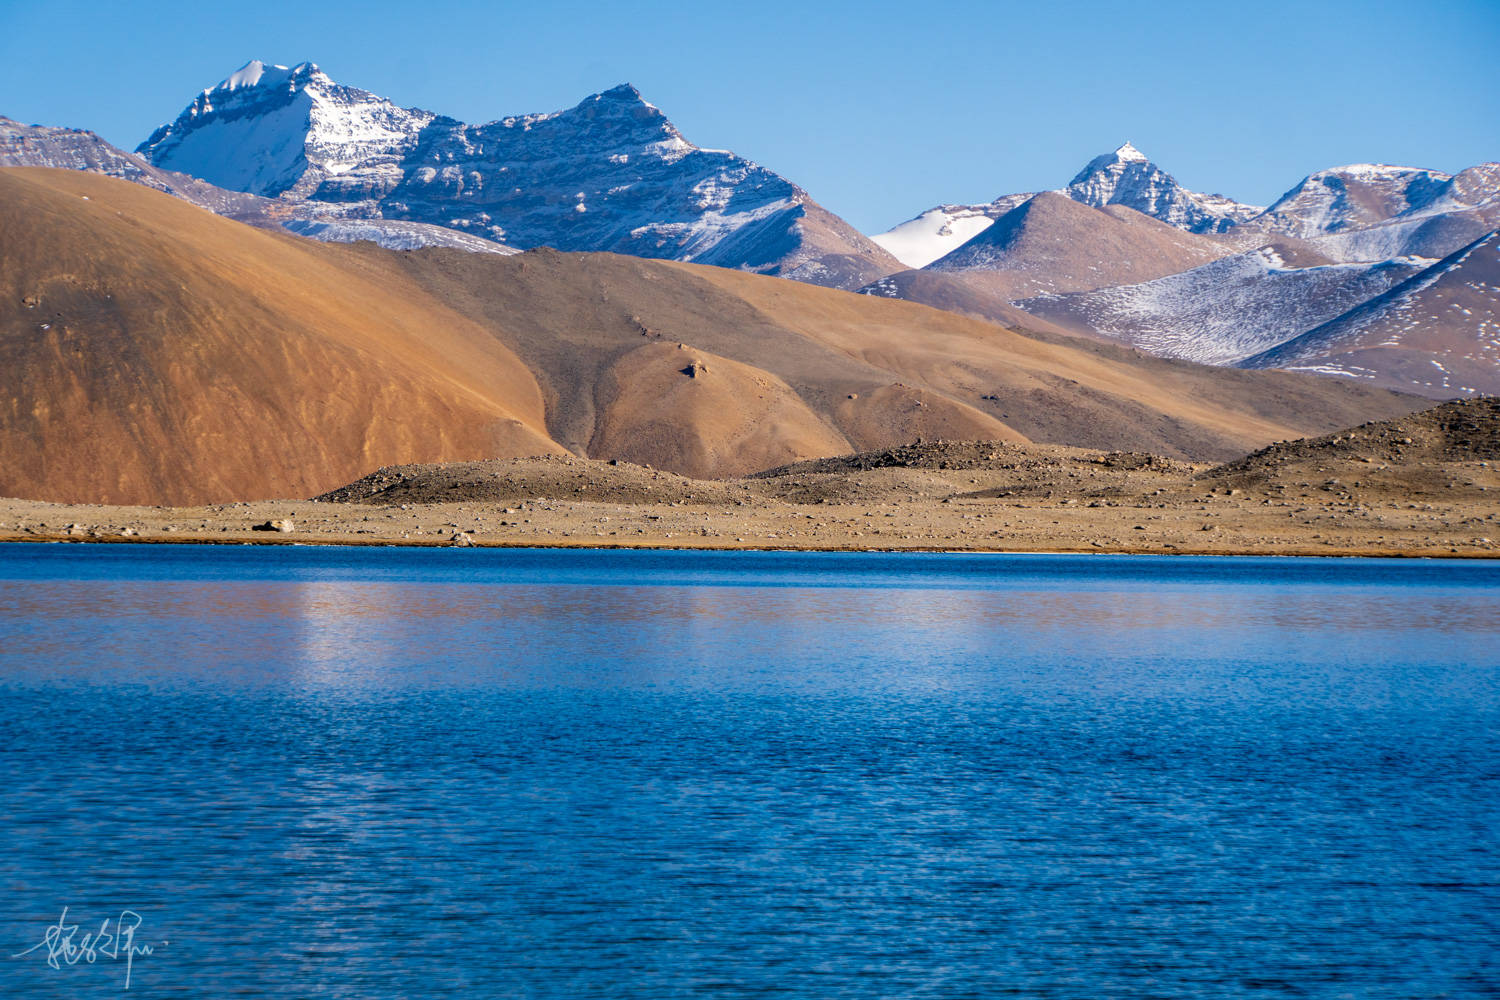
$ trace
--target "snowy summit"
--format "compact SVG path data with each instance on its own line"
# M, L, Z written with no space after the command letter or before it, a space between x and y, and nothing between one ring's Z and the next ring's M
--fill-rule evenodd
M224 188L294 203L297 217L308 224L344 220L390 220L439 226L516 248L606 251L742 268L840 287L857 287L896 267L880 248L819 206L790 181L728 151L703 149L686 140L669 120L627 83L593 95L571 109L470 125L422 109L403 108L371 92L339 84L309 61L289 68L252 61L214 87L204 91L172 122L160 128L138 149L153 165L203 179Z
M1072 180L1063 193L1077 201L1097 208L1107 205L1123 205L1181 229L1197 233L1220 233L1259 214L1260 207L1241 204L1219 195L1207 195L1187 190L1128 141L1112 152L1095 158Z

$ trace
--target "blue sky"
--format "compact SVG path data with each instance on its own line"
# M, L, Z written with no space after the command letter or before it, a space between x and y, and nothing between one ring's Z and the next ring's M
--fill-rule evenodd
M130 149L201 91L253 58L285 64L311 59L338 81L468 121L563 108L616 83L631 81L697 144L732 149L788 176L864 231L881 231L938 202L983 201L1008 192L1061 186L1091 157L1129 139L1188 186L1264 204L1316 168L1351 162L1391 162L1453 170L1500 155L1500 0L1284 3L982 3L937 1L756 3L403 2L103 3L0 0L0 114L30 122L90 128Z

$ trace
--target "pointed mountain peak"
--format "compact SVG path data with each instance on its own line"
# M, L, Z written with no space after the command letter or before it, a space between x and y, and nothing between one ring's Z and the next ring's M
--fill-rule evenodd
M266 69L266 65L259 60L251 60L233 74L221 82L213 89L222 90L233 90L242 87L250 87L258 85ZM280 71L286 67L273 67Z
M303 62L291 67L275 64L266 64L259 60L252 60L214 87L204 90L204 94L228 92L244 89L263 87L269 88L290 85L294 87L317 77L328 79L313 62Z
M1127 172L1134 173L1148 172L1163 173L1140 150L1128 141L1111 152L1100 154L1089 161L1070 182L1069 188L1088 183L1093 179L1106 176L1117 179Z
M136 149L154 165L189 174L230 190L276 198L313 170L309 183L348 171L378 148L388 150L390 137L402 135L406 125L418 130L434 117L417 109L400 109L372 93L338 85L310 61L287 66L252 60L215 86L200 92L175 120L158 128ZM309 144L322 151L314 158L307 157Z
M616 112L623 111L638 117L653 117L660 116L661 112L656 106L645 100L640 91L630 83L626 82L587 98L578 106L582 108L589 105L610 104Z
M626 82L602 92L599 97L613 100L645 104L644 98L638 89L630 83Z
M629 83L623 83L586 98L570 111L553 113L577 115L588 121L612 122L618 125L643 129L639 137L641 141L660 141L664 139L682 143L685 149L690 147L659 108L644 99L639 90Z
M1196 233L1221 232L1258 214L1259 207L1243 205L1218 195L1202 195L1183 188L1173 177L1151 161L1129 141L1110 153L1101 155L1089 162L1061 193L1088 206L1123 205L1178 228Z

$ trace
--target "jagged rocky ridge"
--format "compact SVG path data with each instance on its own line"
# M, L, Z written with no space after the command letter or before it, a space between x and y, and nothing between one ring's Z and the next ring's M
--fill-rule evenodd
M91 131L23 124L0 116L0 167L41 167L97 173L130 181L177 197L222 216L264 228L283 229L328 242L371 241L390 249L411 249L427 246L449 247L476 252L514 253L518 251L485 239L437 225L378 219L298 219L293 205L259 195L228 190L187 174L161 169L147 162L140 154L120 150Z
M666 117L628 84L595 94L571 109L471 125L424 110L404 108L367 91L338 84L310 62L287 68L253 63L197 97L176 120L158 129L138 150L152 165L191 174L224 188L289 202L303 220L384 219L441 226L516 248L605 251L739 268L838 287L857 287L899 268L896 261L785 178L728 151L699 148L684 138Z
M1197 233L1219 233L1261 214L1261 208L1236 202L1222 195L1196 193L1187 189L1153 163L1131 143L1127 142L1110 153L1095 158L1070 182L1064 192L1076 201L1099 209L1107 205L1123 205L1178 228Z
M1455 176L1429 169L1370 164L1359 164L1322 170L1306 177L1252 221L1255 230L1307 238L1347 232L1399 219L1421 219L1473 209L1494 201L1500 193L1500 164L1492 163L1470 168Z
M89 130L28 125L0 116L0 167L46 167L104 174L137 183L178 197L218 214L246 221L264 219L271 204L255 195L226 190L189 175L155 167L142 156L119 149Z

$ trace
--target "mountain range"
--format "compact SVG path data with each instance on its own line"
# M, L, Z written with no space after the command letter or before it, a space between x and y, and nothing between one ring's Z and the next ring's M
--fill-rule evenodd
M1457 172L1363 164L1315 172L1265 208L1187 189L1130 143L1091 161L1063 188L935 207L887 233L865 238L787 179L728 151L697 148L631 86L599 92L570 109L470 125L336 83L310 62L287 68L253 62L202 93L130 153L87 131L0 121L0 168L0 185L7 239L0 249L0 350L12 416L0 429L10 489L63 498L183 500L315 491L387 463L541 453L617 457L697 476L738 475L794 460L939 436L1024 440L1207 458L1410 409L1412 393L1436 398L1500 392L1500 163Z
M374 219L439 225L513 248L605 251L733 267L838 287L856 287L898 266L884 252L788 180L731 152L697 147L629 84L594 94L565 112L523 115L474 126L422 109L404 108L367 91L338 84L310 62L288 68L253 62L197 96L175 120L156 130L136 151L156 167L196 176L226 190L254 194L292 205L296 219L321 224Z
M1364 164L1317 171L1265 208L1188 190L1128 143L1088 164L1068 185L1055 191L1007 195L981 205L942 205L873 238L910 266L861 288L866 295L905 298L1015 324L1019 315L1081 335L1119 340L1143 351L1210 364L1255 367L1285 363L1326 375L1361 380L1439 398L1500 391L1500 362L1486 319L1500 304L1500 291L1482 275L1484 253L1446 260L1500 228L1500 163L1483 164L1451 175L1436 170ZM1400 336L1401 351L1362 352L1356 365L1347 351L1315 352L1335 328L1340 342L1377 342L1392 313L1386 295L1403 295L1401 316L1421 316L1422 337ZM1421 307L1402 283L1424 290L1444 276L1441 285L1464 284L1477 299L1461 308ZM1432 364L1412 364L1413 351L1452 374L1435 378Z
M986 203L937 205L885 233L866 238L783 177L728 151L696 147L654 106L627 84L592 95L568 110L468 124L336 82L311 62L285 68L253 61L200 94L129 154L86 132L0 121L0 165L64 167L106 173L162 190L234 219L333 242L373 241L393 250L437 246L502 255L543 246L709 264L932 305L1031 329L1115 340L1166 356L1219 365L1259 364L1291 353L1269 353L1329 323L1358 324L1383 313L1362 307L1500 227L1500 163L1481 164L1452 175L1431 169L1365 164L1316 171L1265 208L1186 188L1130 142L1092 160L1056 191L1006 194ZM1472 307L1429 315L1443 361L1471 373L1450 385L1375 365L1346 368L1327 358L1304 368L1426 394L1500 392L1500 373Z
M0 495L87 502L188 503L319 494L383 465L565 453L630 462L699 477L734 476L804 460L936 439L984 439L1137 451L1204 460L1230 458L1259 445L1411 411L1418 400L1351 382L1275 371L1242 371L1160 359L1065 334L1031 335L949 312L723 268L618 255L537 250L508 255L429 248L399 252L366 243L328 244L242 224L141 185L79 171L11 167L0 175L0 400Z

